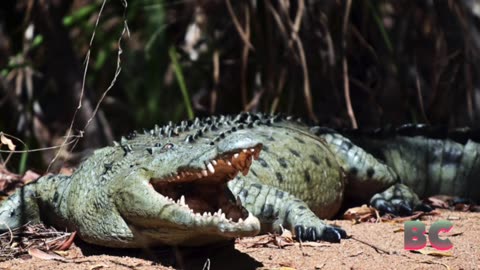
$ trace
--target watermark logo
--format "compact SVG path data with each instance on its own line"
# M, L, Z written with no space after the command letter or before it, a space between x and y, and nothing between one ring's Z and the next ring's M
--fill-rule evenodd
M419 250L424 248L427 244L426 226L420 221L408 221L404 223L404 250ZM451 242L448 238L442 239L440 238L439 234L449 232L453 228L453 224L450 222L445 220L441 220L432 224L428 232L428 239L430 242L432 247L438 250L444 251L449 250L454 247Z

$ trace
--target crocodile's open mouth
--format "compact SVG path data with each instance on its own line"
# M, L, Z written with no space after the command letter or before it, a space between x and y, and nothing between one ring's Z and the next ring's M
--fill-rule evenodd
M224 154L208 162L203 170L185 168L166 178L159 179L154 178L149 181L156 191L180 206L187 207L196 218L208 220L218 219L218 221L241 222L248 218L248 212L241 204L240 200L234 197L232 193L227 186L227 182L235 178L238 173L242 172L245 176L248 172L253 159L258 159L262 146L263 145L259 144L251 148L241 149Z

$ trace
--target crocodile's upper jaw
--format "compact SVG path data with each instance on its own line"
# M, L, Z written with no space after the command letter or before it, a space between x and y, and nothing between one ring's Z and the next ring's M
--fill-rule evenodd
M161 230L168 229L161 233L166 237L160 241L170 245L180 245L199 244L217 241L219 238L224 239L256 235L260 230L260 221L244 208L239 199L235 198L226 183L235 178L239 171L246 175L253 160L258 158L262 145L258 144L252 147L234 150L220 155L211 160L205 162L205 169L183 168L165 178L152 178L149 183L158 194L162 195L175 211L175 216L181 216L185 222L171 227L164 223ZM179 232L189 230L191 234ZM148 238L152 238L151 234Z

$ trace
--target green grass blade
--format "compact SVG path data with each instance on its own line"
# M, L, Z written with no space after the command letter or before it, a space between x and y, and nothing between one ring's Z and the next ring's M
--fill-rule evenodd
M30 153L26 152L23 152L21 155L19 164L18 173L20 174L24 174L26 170L27 164L28 154Z
M194 115L191 103L189 96L184 78L182 71L182 69L178 62L177 55L177 53L175 48L172 44L169 49L169 54L171 62L172 62L177 81L181 90L184 101L185 106L187 110L188 118L193 120L194 116Z
M375 8L369 0L368 2L368 6L371 11L371 13L378 27L386 46L390 53L393 52L393 46L388 34L386 30L382 21L377 13L376 9Z

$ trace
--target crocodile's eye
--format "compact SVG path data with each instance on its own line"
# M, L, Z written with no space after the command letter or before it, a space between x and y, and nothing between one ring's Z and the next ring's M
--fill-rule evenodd
M164 145L162 149L164 150L168 150L172 148L173 148L174 145L172 143L168 143Z

